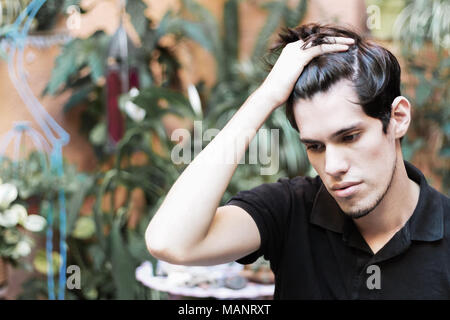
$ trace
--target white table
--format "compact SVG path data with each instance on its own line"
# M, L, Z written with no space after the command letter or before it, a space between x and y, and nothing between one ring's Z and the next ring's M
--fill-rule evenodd
M244 288L237 290L224 287L212 287L204 288L196 286L194 287L188 287L176 285L168 281L168 277L162 276L154 276L152 264L148 261L141 264L136 270L136 279L146 286L155 290L166 292L172 295L201 298L233 299L260 299L273 296L274 290L274 284L267 285L248 282Z

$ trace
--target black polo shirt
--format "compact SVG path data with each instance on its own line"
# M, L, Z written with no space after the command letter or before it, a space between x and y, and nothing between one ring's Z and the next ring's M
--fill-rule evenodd
M258 250L237 261L243 264L253 263L261 254L268 260L275 275L275 299L450 299L450 199L429 186L423 174L411 164L405 161L406 170L409 177L420 184L420 192L418 204L409 220L390 240L384 247L374 254L359 232L352 219L346 216L324 186L319 176L312 178L307 177L281 178L275 183L264 184L250 190L240 192L229 200L226 204L239 206L249 213L256 223L261 237L261 246Z

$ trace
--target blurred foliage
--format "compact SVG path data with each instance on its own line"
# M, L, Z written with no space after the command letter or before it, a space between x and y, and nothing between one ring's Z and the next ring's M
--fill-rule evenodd
M6 157L1 158L0 163L0 180L10 183L17 187L19 198L29 213L43 215L48 221L49 210L53 210L54 233L58 233L59 223L59 215L54 213L59 211L58 202L58 193L63 189L66 200L66 212L67 214L66 229L69 234L73 229L86 196L87 192L91 187L93 182L92 178L86 174L79 173L74 166L64 162L64 174L60 177L50 169L47 156L43 153L37 152L32 152L27 158L19 159L14 161ZM25 263L26 270L31 271L32 267ZM42 236L34 236L38 238L44 237ZM36 260L33 263L36 268ZM39 266L43 266L40 262Z
M41 184L32 182L35 172L19 188L32 195L37 191L53 193L52 186L62 185L74 205L68 205L68 263L80 266L82 273L81 290L67 291L67 299L133 299L157 297L157 293L146 289L135 280L135 268L145 260L155 262L145 247L144 235L146 227L167 193L186 165L175 165L170 157L175 143L169 136L162 119L169 114L193 121L201 119L203 131L210 128L221 129L263 80L268 72L261 58L266 56L272 36L282 27L293 27L300 24L306 12L307 0L301 0L292 8L286 0L265 2L261 7L269 13L257 37L250 57L245 61L239 60L240 38L239 0L225 0L222 20L218 21L206 8L192 0L183 0L179 11L168 11L157 26L144 15L146 5L140 1L128 1L126 9L143 45L132 53L130 64L139 68L141 89L137 94L127 93L120 98L120 108L125 111L129 106L144 112L144 117L138 121L126 112L126 132L112 156L105 153L106 132L104 90L105 62L111 37L99 31L87 39L75 39L64 45L44 93L55 95L68 91L72 94L63 109L67 112L74 108L82 108L82 130L90 139L99 157L101 168L97 174L79 180L75 171L67 171L79 184L75 187L53 178L40 177ZM412 123L413 129L420 138L424 131L436 125L443 131L443 145L440 152L442 157L449 157L450 127L448 117L448 54L442 48L437 51L437 64L431 67L423 65L419 53L404 52L408 67L418 80L414 85L414 95L409 97L418 108ZM222 203L241 190L248 189L265 182L275 181L278 177L307 174L310 168L305 151L298 138L297 132L291 128L284 114L284 108L278 108L265 122L263 129L280 129L280 169L276 175L264 176L260 174L262 165L239 165L222 199ZM200 109L196 108L194 101L182 92L178 75L180 65L175 56L173 47L160 40L167 36L174 37L176 43L190 39L209 52L214 57L217 79L211 88L202 82L194 84L201 101ZM46 279L43 275L24 284L23 299L46 298ZM425 133L423 141L411 134L403 142L405 157L409 160L428 138ZM145 207L136 211L133 195L136 191L145 194ZM81 205L91 198L95 202L90 212L80 215ZM439 168L443 171L448 188L448 166ZM159 65L160 73L156 74L148 65ZM78 0L67 1L61 10L69 4L79 4ZM29 166L39 167L39 161L35 164L29 159ZM49 202L41 201L44 207ZM202 141L203 148L208 142Z
M401 49L403 60L405 64L404 71L414 79L403 84L403 90L411 102L414 109L410 130L402 145L405 156L408 160L418 151L427 152L431 151L437 154L429 154L430 165L436 174L442 177L443 181L442 190L445 194L450 195L450 110L449 106L450 98L450 59L448 50L450 45L450 20L448 16L450 9L450 2L443 0L424 1L420 0L409 0L398 17L394 27L394 36ZM439 143L438 150L430 150L428 142L433 142L437 139Z
M149 96L152 102L143 106L147 116L138 123L128 116L126 133L117 146L114 155L110 156L101 147L97 148L103 168L98 173L91 176L91 184L77 187L81 204L94 198L95 203L91 211L80 216L80 207L66 207L77 210L73 215L68 211L68 265L75 264L80 266L82 274L81 290L67 291L67 299L126 299L145 298L149 291L135 280L135 269L144 261L154 261L145 247L144 232L155 209L159 207L158 203L179 174L168 157L160 156L151 146L156 136L168 150L171 146L161 118L170 112L182 116L192 112L186 98L170 88L178 85L177 73L178 65L171 51L158 42L166 34L165 30L151 28L151 21L144 16L145 4L140 1L128 1L126 10L133 17L132 22L145 45L133 51L129 63L139 70L141 86L147 87L136 100ZM111 37L103 32L98 32L87 39L75 39L63 46L61 53L56 60L56 66L44 93L58 95L70 89L72 95L63 110L88 106L83 115L84 132L99 146L105 145L101 127L105 125L104 77L106 72L105 63L109 48ZM47 296L44 273L41 277L31 279L23 286L26 290L20 298L29 299ZM143 191L145 204L137 213L131 207L133 203L132 198L134 191ZM163 70L157 85L149 65L153 62L162 66ZM132 157L138 152L145 158L135 165ZM122 106L131 100L130 95L124 95L120 100ZM164 99L169 105L165 110L158 105L159 99ZM43 261L37 264L44 270ZM120 197L119 206L115 200ZM59 232L55 226L54 234Z
M446 49L450 49L450 20L448 16L450 11L450 2L447 0L406 0L405 6L398 16L393 27L394 37L406 45L410 49L417 52L430 40L436 50Z
M67 194L73 194L78 193L85 188L85 184L91 185L89 174L78 173L75 167L64 161L64 175L60 177L50 170L50 166L48 162L48 158L44 153L38 152L33 152L26 158L14 161L5 157L0 160L0 178L4 181L14 184L18 189L20 198L25 199L29 199L34 197L38 197L50 201L56 200L61 186Z
M61 14L64 14L66 8L70 5L79 3L79 0L47 0L37 13L31 25L31 31L34 32L49 31L54 27ZM13 24L17 18L26 8L31 2L31 0L0 0L0 27Z
M96 153L100 160L105 161L109 156L106 147L106 123L105 90L106 63L112 36L100 31L86 39L74 39L63 46L62 50L56 61L56 66L53 71L50 79L43 93L45 94L58 95L70 90L71 95L64 107L64 111L68 112L74 108L83 108L82 115L82 124L81 131L88 137L95 148ZM135 67L139 72L139 82L141 87L150 87L155 85L155 78L161 78L160 86L178 88L179 80L177 74L179 66L172 52L160 43L160 39L167 34L166 30L160 26L153 28L150 21L144 14L146 6L142 1L128 1L126 7L127 13L132 16L132 22L138 34L143 45L130 51L129 65ZM161 66L162 74L155 75L148 66L155 63Z

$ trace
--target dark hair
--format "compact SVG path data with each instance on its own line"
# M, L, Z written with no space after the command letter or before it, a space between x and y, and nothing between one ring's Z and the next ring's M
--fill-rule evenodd
M302 39L306 47L310 42L313 46L328 42L326 37L345 37L352 38L356 41L347 51L341 52L324 54L314 58L304 69L286 103L286 115L294 129L299 130L295 121L293 110L294 103L299 99L310 99L318 92L325 92L334 84L343 79L351 80L353 84L359 99L356 103L360 104L367 115L381 120L385 134L390 121L391 105L394 99L400 95L400 67L398 61L390 51L374 43L369 42L355 32L343 27L330 25L308 24L291 29L287 28L285 34L280 34L280 41L274 45L273 51L279 50L289 43Z

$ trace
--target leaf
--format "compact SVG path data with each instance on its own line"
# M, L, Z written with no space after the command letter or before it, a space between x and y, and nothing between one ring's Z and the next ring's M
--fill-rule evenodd
M269 15L264 25L259 34L255 45L253 49L252 56L252 61L259 61L260 57L264 56L267 50L268 46L268 42L271 36L280 24L283 16L285 5L284 0L283 3L279 2L271 2L265 5L270 7Z
M72 94L71 96L64 106L63 109L64 113L69 111L74 107L79 105L86 100L88 96L95 88L94 84L90 83L89 84L84 86Z
M159 87L151 87L141 91L138 97L132 100L138 105L146 110L155 117L159 118L169 112L178 113L184 116L191 118L195 118L195 114L190 106L190 102L184 95L179 92L170 89ZM170 109L166 109L160 108L157 104L160 99L166 100L168 102Z
M414 155L416 151L420 149L424 144L424 142L422 138L420 138L414 141L410 141L406 136L405 138L402 142L402 150L403 156L406 161L410 161Z
M106 255L105 250L103 250L101 246L97 244L93 244L87 248L87 250L93 262L93 267L95 271L99 271L103 269L103 264L105 263Z
M196 20L202 22L206 26L205 30L207 30L211 40L213 40L213 43L217 44L216 49L219 49L220 38L219 36L220 32L219 31L219 27L215 17L208 9L193 0L182 0L182 5L186 8L188 12L192 14Z
M149 44L146 45L151 47L149 48L154 48L154 43L159 41L159 39L167 33L169 28L175 28L170 32L175 32L177 27L177 22L175 21L179 19L180 18L174 17L173 11L169 10L164 14L164 15L158 25L157 30L156 28L154 37L149 38L148 34L143 38L147 40L146 43L150 40L154 39L153 43L153 47Z
M195 1L193 0L181 0L184 7L189 13L193 15L196 20L202 23L205 35L209 40L212 46L212 51L215 57L218 69L219 70L218 75L223 74L220 70L224 65L224 56L223 47L221 42L220 31L217 21L213 14L207 9Z
M128 245L128 249L130 253L138 262L139 263L141 263L145 261L151 261L151 262L156 264L156 259L152 256L150 254L147 249L145 241L144 236L130 230L128 230L127 235L128 240L129 238Z
M167 32L178 33L185 37L189 38L196 42L200 45L206 50L213 54L215 53L215 45L206 31L205 25L199 22L193 22L188 20L182 19L176 19L171 22L167 29Z
M148 6L141 0L133 0L131 1L127 1L126 8L127 13L130 15L132 23L141 40L144 35L148 24L150 23L144 13Z
M437 69L441 70L444 70L450 67L450 57L448 57L443 59L442 59L439 64L439 68Z
M441 149L439 153L440 156L446 158L450 158L450 147L445 147Z
M430 83L425 80L420 82L416 89L416 102L418 106L422 106L426 103L432 92L432 87Z
M119 215L113 222L110 238L111 242L111 258L113 279L117 290L116 295L116 299L122 300L133 299L134 297L134 289L137 284L135 277L136 262L129 252L126 247L126 240L122 237L121 230L121 218Z
M93 79L94 82L98 82L103 75L104 77L105 71L102 55L99 52L92 50L88 57L88 64L91 70L91 75Z
M224 44L225 56L229 62L230 61L237 60L238 56L239 30L239 23L238 4L238 0L229 0L225 3L223 20L224 28Z
M44 250L39 250L36 254L34 260L33 259L33 264L36 270L41 273L46 275L48 271L48 264L47 260L46 251ZM61 265L61 256L56 252L52 252L52 264L53 274L55 275L59 273L59 269Z
M443 130L444 134L448 136L449 138L450 136L450 122L449 122L445 124L443 128Z
M109 244L106 237L104 233L104 227L108 224L104 221L107 216L105 214L105 218L102 210L102 200L106 193L112 182L117 176L117 169L111 169L104 174L100 187L97 187L96 201L94 207L94 218L96 225L96 235L100 245L105 252L109 252Z
M60 55L56 58L55 67L52 72L51 77L45 89L44 90L44 94L54 95L61 86L66 83L70 75L77 71L78 65L75 63L77 51L76 47L78 43L78 40L74 40L64 46Z
M306 13L307 9L307 0L300 0L294 10L292 10L289 6L285 5L285 12L284 14L286 27L291 28L298 26L299 24L303 19Z
M73 230L71 233L72 236L77 239L88 239L92 237L95 233L95 228L96 228L94 220L90 217L86 216L82 216L77 219Z
M89 135L89 139L92 144L95 145L103 145L106 143L107 139L107 126L105 121L98 123L91 131Z

